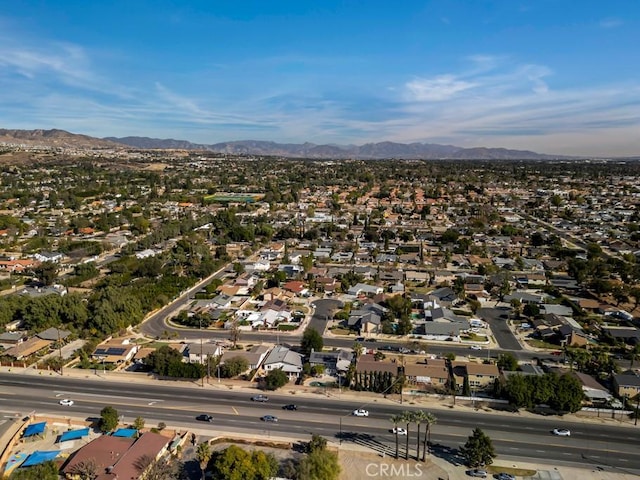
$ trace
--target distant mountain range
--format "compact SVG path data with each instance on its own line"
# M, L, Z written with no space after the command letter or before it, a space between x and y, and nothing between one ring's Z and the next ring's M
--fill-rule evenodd
M56 129L48 130L14 130L0 129L0 142L55 147L78 148L127 148L148 149L199 150L238 155L276 156L294 158L335 159L456 159L464 160L483 159L509 159L540 160L562 158L569 158L562 156L542 154L530 151L480 147L472 148L464 148L455 146L423 143L412 143L408 144L389 142L370 143L359 146L353 145L320 145L311 143L295 144L284 144L267 141L256 141L252 140L227 142L212 144L198 144L183 140L149 138L132 136L119 138L115 137L97 138Z

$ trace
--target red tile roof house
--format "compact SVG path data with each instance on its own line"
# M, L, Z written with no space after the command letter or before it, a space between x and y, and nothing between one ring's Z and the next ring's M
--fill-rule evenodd
M105 435L99 437L83 447L73 454L61 470L66 479L77 479L81 477L75 473L77 466L83 463L93 462L96 466L97 475L94 480L118 480L142 478L146 469L145 462L152 462L160 458L166 451L171 439L156 433L146 432L136 439L116 437Z
M303 295L308 292L308 290L304 283L299 281L289 281L282 286L283 289L286 290L290 291L298 295Z

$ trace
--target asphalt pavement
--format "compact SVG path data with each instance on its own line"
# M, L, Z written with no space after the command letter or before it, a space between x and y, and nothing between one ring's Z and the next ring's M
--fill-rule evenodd
M270 400L265 404L257 404L249 399L258 390L236 382L218 382L214 379L202 388L200 382L158 381L143 374L113 373L98 376L91 372L66 370L64 378L57 375L40 375L33 371L9 372L5 368L0 371L0 409L11 414L25 410L51 413L60 416L71 415L85 418L96 416L104 405L111 404L130 422L137 416L145 417L148 425L160 422L186 429L198 429L212 433L230 432L239 435L308 439L312 433L318 433L344 448L353 448L388 456L393 454L395 441L389 417L404 410L418 408L432 411L439 420L432 432L432 442L454 449L463 444L473 428L479 426L492 438L501 461L512 462L528 461L560 467L588 466L601 472L626 472L640 473L640 455L637 451L640 435L631 422L606 418L586 419L573 415L562 417L540 417L524 412L516 414L494 411L480 405L477 411L458 402L454 408L451 398L422 398L406 397L401 405L398 397L386 398L366 392L326 392L322 389L288 386L277 392L268 393ZM550 433L553 428L571 428L572 436L568 438L555 436ZM211 425L196 421L195 417L202 413L211 414L216 421ZM371 413L367 419L350 415L355 408L365 408ZM280 421L272 424L259 421L264 414L276 415ZM68 397L75 401L74 407L64 407L58 404L59 399ZM281 409L287 403L297 403L300 410L291 412Z

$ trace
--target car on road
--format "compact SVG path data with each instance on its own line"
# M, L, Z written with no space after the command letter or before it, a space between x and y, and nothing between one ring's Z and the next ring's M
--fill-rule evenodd
M196 420L200 421L211 422L213 421L213 417L211 415L205 414L201 414L196 417Z
M298 409L297 405L293 404L288 404L281 407L285 410L287 410L294 411Z
M555 435L560 436L570 436L571 434L570 430L566 429L555 429L551 432Z
M394 427L391 431L393 434L398 435L407 435L407 433L406 429L399 427Z
M74 401L70 399L63 399L59 401L59 404L63 406L70 406L74 405Z
M488 474L485 470L477 469L471 469L473 470L469 470L466 472L468 476L479 478L487 478Z
M469 348L473 350L482 350L482 347L478 345L471 345Z
M278 417L271 415L266 415L262 417L261 416L261 420L265 422L278 422Z
M252 397L251 398L252 401L257 402L261 402L263 403L268 401L270 399L266 396L261 394L260 395L256 395Z
M367 410L361 409L357 409L352 412L353 417L354 416L363 417L367 417L369 416L369 412Z
M365 341L365 337L357 337L356 340L357 342L361 342Z
M516 478L514 475L503 472L500 472L496 477L497 480L516 480Z

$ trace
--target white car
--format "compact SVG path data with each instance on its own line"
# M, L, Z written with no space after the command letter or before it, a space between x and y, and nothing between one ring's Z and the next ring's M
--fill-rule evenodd
M570 436L571 434L570 430L566 429L555 429L551 432L555 435L560 436Z
M392 429L392 433L396 435L407 435L407 433L406 429L399 427L395 427Z
M354 410L352 413L353 416L363 417L367 417L369 416L369 412L367 410L361 409L356 409L358 410Z
M69 399L63 399L59 401L59 404L63 406L70 406L74 405L74 401Z
M471 344L470 349L475 350L482 350L482 347L478 345L472 345Z

